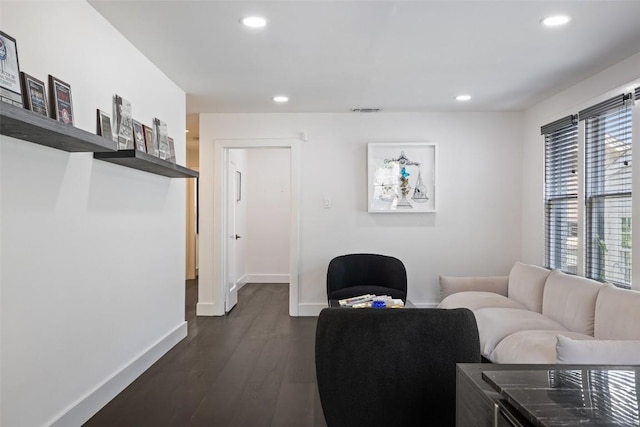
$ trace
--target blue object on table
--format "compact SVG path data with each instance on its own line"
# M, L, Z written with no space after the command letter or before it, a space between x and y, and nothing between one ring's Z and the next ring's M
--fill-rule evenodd
M385 301L378 300L374 300L372 303L372 308L386 308L386 304Z

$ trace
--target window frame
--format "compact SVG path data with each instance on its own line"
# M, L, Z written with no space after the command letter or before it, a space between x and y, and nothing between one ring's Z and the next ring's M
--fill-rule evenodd
M559 269L570 274L577 274L578 252L578 207L579 203L578 180L578 125L577 116L568 116L542 127L541 132L545 139L545 180L544 191L545 243L545 267L553 269ZM575 154L567 160L562 157L572 152ZM570 239L574 239L574 244L570 246ZM575 262L571 263L572 258Z
M608 282L622 288L630 289L632 271L628 261L632 259L631 246L633 200L632 187L633 180L632 169L632 136L633 111L631 94L617 96L580 112L580 120L585 122L585 130L582 142L584 154L584 216L585 248L584 253L585 277L604 282ZM623 218L630 219L628 229L625 234L621 224ZM623 176L619 179L609 179L612 171ZM623 239L626 234L629 247L624 247ZM624 136L612 135L613 131L619 131ZM623 171L619 161L624 158L622 163L627 170ZM621 148L620 153L616 159L615 152ZM616 266L622 273L615 271ZM612 167L617 165L618 170Z

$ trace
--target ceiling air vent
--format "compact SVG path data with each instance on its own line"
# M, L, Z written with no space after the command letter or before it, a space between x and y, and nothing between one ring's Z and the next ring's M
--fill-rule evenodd
M367 113L372 113L379 112L382 110L379 108L352 108L351 110L352 112Z

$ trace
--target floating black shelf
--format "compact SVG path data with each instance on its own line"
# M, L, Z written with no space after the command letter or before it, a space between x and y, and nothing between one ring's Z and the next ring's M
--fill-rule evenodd
M116 142L80 129L40 115L26 109L14 106L4 102L0 102L0 133L7 136L46 146L70 152L112 152L118 149Z
M114 152L98 152L94 153L94 158L97 159L148 172L173 178L189 178L200 177L198 172L159 158L155 156L136 150L131 149L129 150L122 150Z
M0 102L0 133L7 136L50 147L70 152L94 152L94 158L148 172L174 178L187 178L198 177L200 173L140 151L132 150L117 150L117 142L37 114L31 111L2 102Z

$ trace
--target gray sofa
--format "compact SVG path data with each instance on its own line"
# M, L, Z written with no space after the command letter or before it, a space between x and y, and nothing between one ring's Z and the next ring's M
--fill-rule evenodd
M566 274L558 270L551 271L542 267L516 262L508 276L490 277L462 277L440 276L442 300L438 308L468 308L474 312L478 326L482 356L495 363L640 364L640 292L622 289L585 278Z

